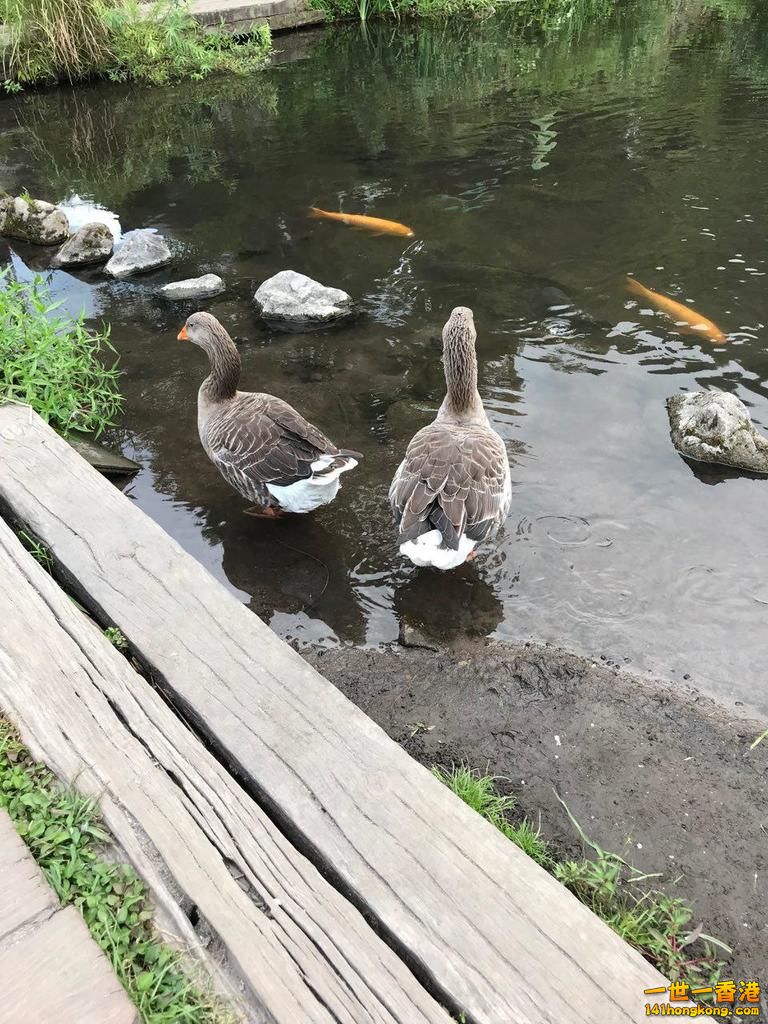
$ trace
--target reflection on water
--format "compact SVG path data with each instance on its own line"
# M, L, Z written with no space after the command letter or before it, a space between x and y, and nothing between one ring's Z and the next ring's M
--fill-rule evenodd
M122 360L127 410L118 439L145 467L127 493L281 634L303 642L371 644L396 639L401 619L443 641L471 634L548 639L679 677L687 672L720 692L768 708L762 668L768 613L768 549L764 541L768 482L682 461L669 444L664 398L683 388L722 387L748 402L757 425L768 430L766 206L768 31L759 0L643 0L599 24L524 36L508 21L340 28L317 34L307 59L260 75L149 90L99 85L7 99L0 104L0 153L6 185L60 201L75 195L115 213L123 230L152 226L167 236L178 255L176 266L147 277L112 283L95 271L49 273L52 286L71 308L109 319ZM208 307L227 324L243 355L243 387L273 391L294 404L339 442L366 453L334 504L310 518L271 523L249 519L202 454L196 435L194 395L206 369L201 354L173 341L190 308L159 299L159 284L204 272L219 273L228 286ZM444 393L438 332L457 303L475 309L483 398L513 462L514 502L506 531L488 556L446 577L414 570L398 558L384 494L408 438L433 416ZM361 302L361 319L331 334L277 335L259 325L250 300L261 280L287 267L345 289ZM721 348L676 332L669 321L629 299L621 285L627 273L712 318L733 339ZM308 205L379 215L415 226L415 241L375 238L305 217ZM16 273L46 257L13 243Z

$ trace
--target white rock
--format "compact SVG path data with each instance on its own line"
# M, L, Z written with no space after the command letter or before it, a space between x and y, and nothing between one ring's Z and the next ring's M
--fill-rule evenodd
M68 238L70 231L66 215L52 204L38 200L18 197L4 200L2 214L2 235L39 245L59 245Z
M716 463L756 473L768 473L768 440L756 431L747 408L736 396L723 391L681 393L667 399L671 438L678 451L683 455L694 460Z
M130 232L124 236L122 243L105 267L105 273L116 278L124 278L164 266L171 262L173 255L162 237L148 228Z
M337 322L354 315L353 301L350 295L339 289L327 287L304 275L288 270L279 273L261 284L253 298L263 319L273 326L287 330L310 330Z
M102 223L88 223L81 227L73 236L69 238L54 257L52 261L53 265L62 267L81 266L102 262L108 259L113 249L113 237L108 227Z
M225 286L223 280L215 274L207 274L200 277L169 283L159 289L159 294L171 300L176 300L211 297L219 294L225 290Z

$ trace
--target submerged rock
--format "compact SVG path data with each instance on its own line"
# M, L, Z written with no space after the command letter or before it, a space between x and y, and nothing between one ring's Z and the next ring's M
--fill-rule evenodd
M141 469L141 465L119 453L113 452L94 440L87 434L71 433L65 438L73 449L101 473L107 476L118 476L133 475Z
M726 392L710 391L678 394L667 399L671 438L677 450L688 458L732 467L749 472L768 474L768 440L756 431L747 408L736 396Z
M225 290L224 282L220 277L214 274L207 274L200 277L169 283L159 289L159 294L170 300L180 300L194 298L204 298L218 295Z
M126 234L122 243L104 269L107 274L116 278L125 278L135 274L147 272L169 264L173 258L171 252L162 236L148 229L141 229Z
M345 320L354 315L353 301L350 295L339 289L327 287L304 275L286 269L261 284L254 296L255 303L263 319L274 328L291 331L312 330Z
M4 235L34 244L47 246L61 244L69 237L69 225L66 215L52 204L39 200L5 197L0 208L0 229Z
M71 237L65 243L53 259L53 265L61 267L83 266L106 261L110 256L113 249L113 236L108 226L99 222L93 222L84 225Z

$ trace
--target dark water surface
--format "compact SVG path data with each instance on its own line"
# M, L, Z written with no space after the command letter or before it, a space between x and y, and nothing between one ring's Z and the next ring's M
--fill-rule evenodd
M545 639L680 679L685 674L722 694L768 710L768 483L685 463L669 443L664 398L682 389L723 388L747 401L756 424L768 432L768 118L768 38L766 24L748 0L633 5L611 22L525 37L503 20L331 29L312 37L306 58L255 76L150 90L104 85L0 101L2 184L60 202L78 193L116 212L124 229L152 226L166 235L179 255L173 269L125 283L108 282L97 272L49 275L54 289L71 307L110 321L123 366L126 409L119 440L144 468L127 493L283 636L309 642L375 644L395 639L402 619L445 641L473 635ZM284 396L337 441L366 454L333 506L277 524L252 520L206 460L196 435L195 397L205 370L202 354L174 340L190 306L168 304L154 294L163 282L210 271L223 275L229 290L207 305L233 333L243 357L243 387ZM434 415L443 394L438 332L453 305L475 310L483 400L513 460L514 500L506 531L486 557L449 575L413 570L399 559L384 496L410 435ZM355 325L333 333L289 336L266 331L253 312L251 296L261 280L288 267L347 290L362 304L363 316ZM629 301L621 286L628 271L649 286L689 301L731 335L725 347L676 334L670 323ZM310 204L397 219L415 227L416 240L373 237L305 217ZM586 316L568 320L548 312L540 293L551 284L567 290ZM34 259L21 247L13 259L20 274Z

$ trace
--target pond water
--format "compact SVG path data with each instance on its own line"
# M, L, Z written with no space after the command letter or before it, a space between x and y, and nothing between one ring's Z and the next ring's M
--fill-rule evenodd
M723 388L745 400L757 425L768 432L768 120L768 24L749 0L638 3L597 24L528 35L507 20L341 27L312 35L303 60L283 63L258 76L151 89L106 85L17 97L0 102L2 183L58 202L76 196L114 211L123 230L154 226L170 240L179 256L173 269L119 284L97 273L48 273L54 290L72 308L109 321L124 373L125 417L116 436L144 468L127 489L129 496L286 638L313 643L377 644L395 640L402 620L445 642L473 635L547 640L679 680L686 675L718 694L768 710L765 664L768 622L768 482L684 462L670 445L664 398L683 389ZM251 519L203 455L196 434L195 392L206 370L201 353L174 340L190 306L167 304L155 294L159 284L204 272L221 274L228 292L206 304L228 327L243 354L243 387L284 396L335 440L366 455L332 507L275 524ZM414 570L399 558L385 498L387 486L410 436L433 416L444 392L438 334L453 305L471 305L477 322L482 395L493 423L506 440L513 467L514 500L506 531L482 559L449 575ZM250 299L261 280L288 267L347 290L361 303L362 318L339 331L304 335L271 333L256 318ZM631 301L622 288L625 274L692 304L730 335L723 347L675 333L672 323ZM306 218L310 204L392 218L414 226L415 240L372 236ZM584 315L564 317L549 309L541 291L551 285L566 291ZM11 254L19 274L40 267L40 254L19 248ZM294 50L299 41L285 37L276 45Z

